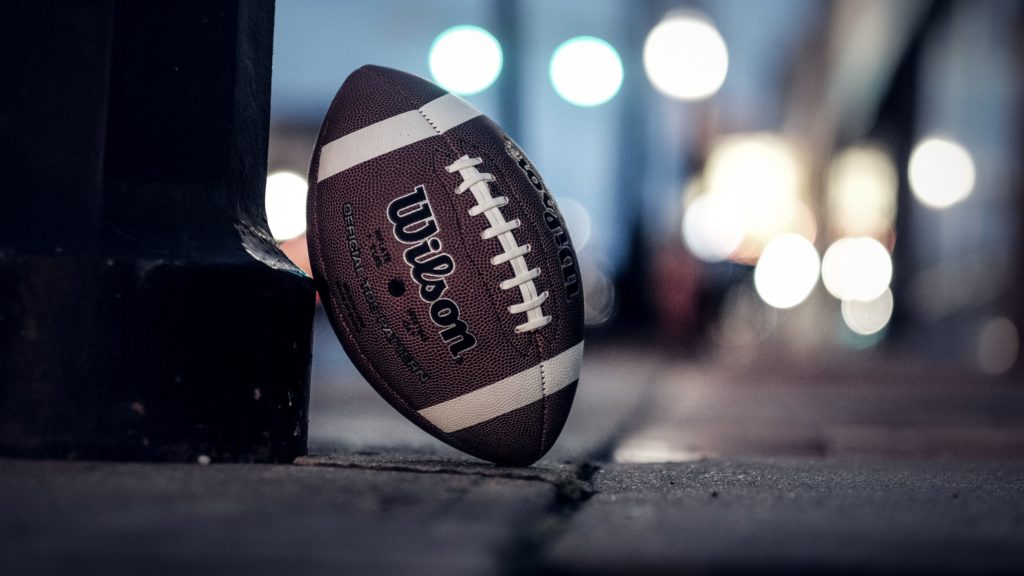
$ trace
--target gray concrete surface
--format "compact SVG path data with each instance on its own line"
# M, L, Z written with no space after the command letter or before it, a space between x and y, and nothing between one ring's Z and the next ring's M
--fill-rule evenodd
M504 469L474 462L413 456L336 456L306 457L293 466L126 464L0 460L0 573L6 574L401 574L660 574L690 572L737 573L1024 573L1024 462L1000 462L788 459L780 460L723 459L669 464L607 464L600 468L544 465L520 469Z
M1024 574L1024 463L788 459L783 461L738 459L665 464L607 466L594 477L595 496L576 514L544 560L545 567L557 573L588 574L674 574L690 572L773 573L904 573L927 574L987 573Z
M1024 388L1019 383L869 356L827 366L738 365L695 361L623 347L590 346L574 411L556 448L536 466L516 469L494 467L438 443L394 412L359 378L321 317L317 327L310 429L310 455L289 466L144 464L0 460L0 574L419 574L468 575L729 573L916 573L923 574L1024 573Z
M318 466L127 464L1 460L0 471L0 573L8 576L54 574L396 574L503 574L507 569L521 537L553 501L556 486L541 476L522 478L492 476L456 466L451 473L357 467Z

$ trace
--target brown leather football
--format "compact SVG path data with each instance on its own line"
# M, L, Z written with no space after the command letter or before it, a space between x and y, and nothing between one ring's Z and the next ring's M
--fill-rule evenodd
M384 67L364 66L349 75L333 100L319 134L310 167L308 205L309 250L315 282L339 340L363 376L393 406L427 432L469 454L501 464L526 465L535 462L552 446L567 419L577 386L583 351L583 293L577 258L558 207L533 164L498 126L462 99L419 77Z

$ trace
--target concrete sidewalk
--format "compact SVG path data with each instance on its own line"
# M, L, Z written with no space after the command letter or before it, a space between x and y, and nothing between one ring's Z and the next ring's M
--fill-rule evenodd
M1024 464L944 462L714 459L700 462L660 465L609 465L594 477L595 495L573 518L542 559L544 567L555 573L593 574L766 573L919 573L923 574L1024 573Z
M766 573L1023 573L1024 567L1024 465L1019 463L719 459L677 464L606 464L602 468L550 466L508 470L474 463L419 458L341 456L307 459L297 466L132 464L0 461L0 574L447 574L662 574L687 572Z
M746 573L1024 573L1024 390L1019 385L950 372L850 365L825 371L696 363L621 348L593 347L588 354L577 404L560 441L550 455L532 468L499 468L469 458L430 438L395 413L358 377L323 324L319 324L311 416L311 454L291 466L147 464L0 460L0 574L244 573L249 574L674 574L683 572Z

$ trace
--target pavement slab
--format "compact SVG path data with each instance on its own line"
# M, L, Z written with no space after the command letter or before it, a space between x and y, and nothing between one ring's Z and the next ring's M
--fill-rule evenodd
M1024 462L940 462L842 459L711 459L684 463L606 465L592 479L596 494L575 514L542 562L546 572L560 574L801 573L989 573L1024 574Z
M503 468L469 457L430 437L388 406L356 372L321 315L317 321L310 416L310 453L291 466L224 464L201 465L0 460L0 576L27 574L389 574L483 575L725 573L1024 573L1024 389L1016 382L890 362L828 366L740 366L683 360L624 344L589 347L576 403L562 436L549 455L530 468Z
M502 574L514 569L519 548L537 520L545 517L571 479L571 470L500 473L500 469L454 463L417 464L396 470L393 462L346 462L339 466L307 461L301 466L144 464L0 460L0 574L216 574Z

